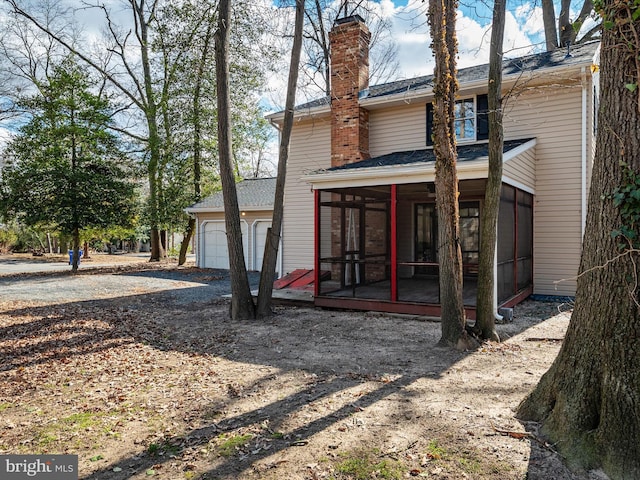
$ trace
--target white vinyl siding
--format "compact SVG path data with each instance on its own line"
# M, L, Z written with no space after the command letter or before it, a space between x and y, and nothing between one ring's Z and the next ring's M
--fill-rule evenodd
M424 102L413 105L397 107L388 109L371 111L369 118L370 128L369 132L370 142L370 155L374 157L398 151L406 151L426 148L426 108Z
M575 277L578 271L581 247L581 84L550 87L538 87L518 96L515 106L508 106L504 121L506 139L537 137L536 152L534 222L534 293L545 295L575 295Z
M291 142L285 188L285 201L283 223L282 245L283 253L283 275L297 269L314 269L314 196L310 185L300 179L306 174L324 168L329 168L331 163L330 119L326 117L325 119L315 119L294 124Z
M536 172L535 167L535 146L503 164L503 177L510 179L535 191Z

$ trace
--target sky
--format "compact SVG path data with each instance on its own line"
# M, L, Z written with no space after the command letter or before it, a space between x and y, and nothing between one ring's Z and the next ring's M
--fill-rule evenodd
M433 56L430 49L429 27L426 21L425 9L428 2L421 0L376 0L371 2L378 10L378 14L390 21L393 37L397 43L398 59L400 67L397 78L402 79L431 74L433 70ZM487 63L489 55L490 27L492 11L480 0L461 0L457 17L457 30L459 46L458 68ZM520 0L518 6L511 8L507 13L505 29L504 50L506 56L520 56L543 50L544 45L542 15L538 0ZM278 77L270 79L269 88L272 92L278 92L275 97L285 99L286 71ZM95 31L95 35L99 35L99 28L88 12L80 11L75 14L86 27L85 32ZM6 141L7 131L0 125L0 146ZM278 109L277 102L272 98L264 103L272 106L268 110ZM108 4L117 5L119 0L105 0ZM258 0L268 4L270 0Z
M397 45L399 69L396 80L432 74L434 65L433 55L430 49L430 37L426 14L427 1L417 0L376 0L370 2L379 16L385 18L391 24L392 36ZM457 34L459 45L458 68L463 68L488 63L492 16L492 11L483 1L471 0L461 0L457 14ZM540 4L539 0L521 0L507 12L503 48L506 57L517 57L544 50L544 32ZM269 112L281 110L284 104L287 71L283 70L269 78L269 93L261 104ZM298 96L298 104L322 96L322 92L301 92Z
M424 14L416 13L418 9L424 9L426 4L419 0L380 0L379 3L381 14L391 19L393 27L393 35L398 45L400 68L400 78L408 78L433 73L433 57L429 48L430 43L429 28ZM460 3L457 18L457 33L459 45L458 67L463 68L469 66L487 63L489 54L490 28L492 12L481 1L465 2L471 6ZM543 49L543 29L541 9L532 2L521 2L517 8L512 8L507 14L505 28L504 51L506 56L521 56Z

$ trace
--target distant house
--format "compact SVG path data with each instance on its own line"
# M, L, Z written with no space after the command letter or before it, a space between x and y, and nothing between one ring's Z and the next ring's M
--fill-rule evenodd
M296 108L287 173L282 241L283 273L302 269L315 270L315 304L321 306L439 315L437 222L434 197L435 174L432 135L433 76L428 76L368 87L368 29L360 17L354 16L337 21L330 35L332 94ZM508 96L504 120L505 135L503 183L499 217L495 307L513 305L532 294L574 296L586 211L586 203L594 146L597 97L596 42L565 49L504 61L503 94ZM465 280L464 297L468 315L474 317L480 225L487 172L487 85L488 65L460 69L456 121L459 161L461 242ZM270 115L271 122L282 123L282 112Z
M245 179L236 185L240 210L245 262L248 270L260 270L261 268L267 229L271 227L275 189L275 178ZM218 192L210 196L186 209L186 212L195 216L197 227L196 252L196 266L203 268L214 268L229 269L229 263L226 230L224 216L224 205L222 192ZM282 271L279 266L278 271Z

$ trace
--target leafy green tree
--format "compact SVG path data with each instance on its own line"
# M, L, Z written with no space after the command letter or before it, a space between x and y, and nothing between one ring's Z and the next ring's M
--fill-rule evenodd
M112 113L107 100L91 92L91 83L88 75L72 58L68 57L64 62L54 68L47 84L42 86L39 94L23 101L25 108L31 112L31 117L7 148L7 157L0 183L0 207L7 217L16 218L27 225L52 224L61 232L73 237L73 270L77 271L81 229L85 227L105 227L127 223L132 219L135 207L134 195L135 189L127 159L122 150L118 138L109 131Z

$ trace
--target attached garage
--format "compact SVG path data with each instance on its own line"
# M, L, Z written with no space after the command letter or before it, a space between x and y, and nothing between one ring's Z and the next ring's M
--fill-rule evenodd
M210 268L229 269L229 261L227 239L224 220L208 220L203 222L201 228L203 233L200 236L202 256L202 268ZM248 226L245 221L241 221L241 224L245 262L248 266Z
M273 201L275 193L275 178L243 180L237 184L238 201L240 209L244 256L246 265L248 270L260 270L266 241L267 229L271 227L271 220L273 213ZM197 227L196 256L196 265L201 268L210 268L229 269L229 262L227 240L224 215L224 206L222 192L218 192L186 209L187 213L195 216ZM279 259L276 270L282 271Z

